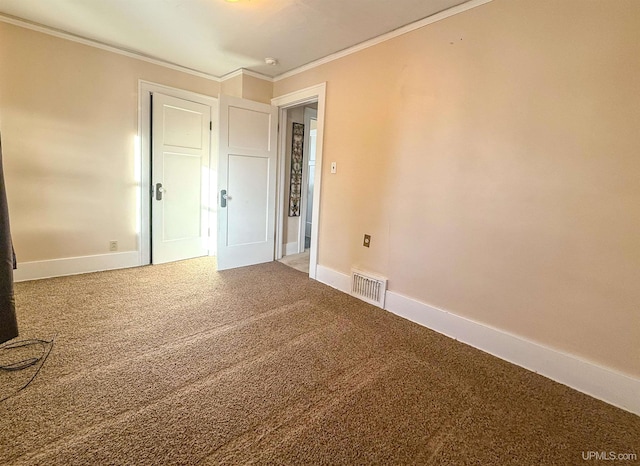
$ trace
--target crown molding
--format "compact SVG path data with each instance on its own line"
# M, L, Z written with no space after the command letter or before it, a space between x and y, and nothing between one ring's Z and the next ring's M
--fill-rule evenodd
M139 60L206 79L221 82L220 78L215 76L170 62L155 58L136 52L113 46L100 42L48 27L21 19L6 15L0 13L0 21L49 35L96 48Z
M314 61L274 77L272 81L276 82L328 63L392 39L423 27L469 10L493 1L494 0L471 0L462 4L445 10L420 20L387 33L348 48Z
M274 78L263 74L246 69L243 68L239 71L241 71L243 75L245 75L253 77L267 81L272 82L274 81Z
M270 82L276 82L331 62L421 28L425 26L458 14L493 1L494 0L471 0L460 5L453 7L387 33L309 63L274 77L269 76L243 68L238 69L219 77L170 62L155 58L136 52L117 47L28 21L0 13L0 21L78 43L118 54L213 81L220 82L239 76L247 75Z
M274 82L274 78L266 75L243 68L240 68L232 72L223 75L220 79L221 82L230 79L234 78L238 76L250 76L270 82Z
M220 77L220 81L222 82L240 76L242 76L243 72L242 68L236 70L226 74Z

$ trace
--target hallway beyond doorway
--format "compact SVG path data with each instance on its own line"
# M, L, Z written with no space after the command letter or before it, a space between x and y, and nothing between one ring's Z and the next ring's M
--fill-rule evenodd
M306 249L303 253L294 254L282 257L283 258L278 261L286 265L302 272L308 275L309 273L309 269L310 249Z

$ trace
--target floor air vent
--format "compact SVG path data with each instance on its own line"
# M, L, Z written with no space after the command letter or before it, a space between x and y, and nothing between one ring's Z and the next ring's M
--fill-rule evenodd
M351 295L371 304L384 308L387 280L386 278L378 277L371 275L352 268L351 281Z

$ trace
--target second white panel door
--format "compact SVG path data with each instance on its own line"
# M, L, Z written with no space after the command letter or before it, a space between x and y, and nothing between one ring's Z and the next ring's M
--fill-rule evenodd
M275 232L276 162L277 109L269 105L228 96L220 96L220 123L218 241L217 262L219 270L266 262L274 260Z

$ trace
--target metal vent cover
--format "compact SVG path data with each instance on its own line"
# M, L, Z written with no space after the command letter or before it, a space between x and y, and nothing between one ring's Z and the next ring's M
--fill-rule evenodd
M376 276L372 274L363 272L356 269L352 269L351 278L351 295L373 305L384 308L387 283L387 279L382 277Z

